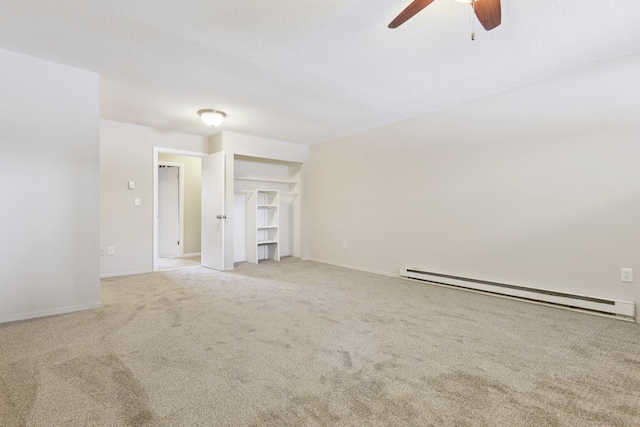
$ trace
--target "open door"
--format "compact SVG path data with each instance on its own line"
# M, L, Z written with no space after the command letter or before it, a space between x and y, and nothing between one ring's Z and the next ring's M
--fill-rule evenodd
M202 157L202 197L201 204L202 208L201 227L201 262L203 267L224 271L224 245L226 218L225 209L225 152L221 152Z

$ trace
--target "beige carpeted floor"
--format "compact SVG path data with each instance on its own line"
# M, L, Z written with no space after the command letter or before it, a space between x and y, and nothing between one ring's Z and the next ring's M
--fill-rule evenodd
M222 273L200 267L102 280L102 308L73 314L0 325L0 425L5 426L531 426L640 426L640 330L637 324L338 268L290 258L278 263L240 264L234 272Z

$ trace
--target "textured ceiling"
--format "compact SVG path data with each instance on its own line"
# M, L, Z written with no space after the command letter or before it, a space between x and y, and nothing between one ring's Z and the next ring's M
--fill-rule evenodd
M616 57L640 52L640 0L502 0L502 26L488 33L475 21L477 40L470 41L471 24L469 6L450 0L438 0L398 29L388 30L387 25L412 0L189 0L84 1L78 0L0 0L0 47L101 74L101 118L150 126L163 130L210 136L217 131L202 124L195 112L203 107L225 110L229 116L220 129L304 144L313 144L401 120Z

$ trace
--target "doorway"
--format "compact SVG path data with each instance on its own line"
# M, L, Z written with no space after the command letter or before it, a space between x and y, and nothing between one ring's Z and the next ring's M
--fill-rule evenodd
M164 161L159 161L157 173L158 177L158 212L157 216L158 224L158 261L159 271L171 266L180 265L175 263L184 256L184 168L184 164Z
M227 222L216 217L227 218L224 214L224 205L219 206L219 201L224 200L225 189L224 174L224 153L209 155L203 153L154 147L153 157L154 169L153 255L153 271L165 270L190 266L201 266L224 270L224 229ZM180 164L184 168L178 172L178 198L181 199L177 215L180 225L175 228L176 221L165 215L166 221L161 218L163 209L161 181L165 173L161 169L166 169L169 180L175 182L175 171L170 167L161 168L158 166L175 166L179 168ZM175 204L167 202L168 209L175 214ZM165 248L163 234L167 236ZM213 157L218 160L212 163Z

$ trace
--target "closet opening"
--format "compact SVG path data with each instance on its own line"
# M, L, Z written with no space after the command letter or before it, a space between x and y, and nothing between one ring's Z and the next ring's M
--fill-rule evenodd
M248 262L256 264L268 260L278 261L283 257L301 257L301 191L302 163L283 161L239 155L234 155L234 239L234 263Z

